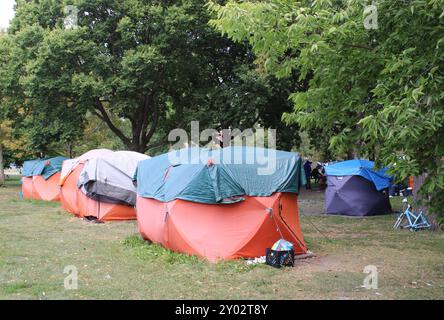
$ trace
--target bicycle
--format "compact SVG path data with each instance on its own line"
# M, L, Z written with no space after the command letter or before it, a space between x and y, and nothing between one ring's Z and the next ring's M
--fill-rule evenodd
M411 231L416 231L422 229L430 229L431 225L428 221L422 210L419 211L419 213L415 213L411 204L409 204L407 198L404 198L403 201L404 204L403 211L398 217L393 227L395 229L401 228L408 229ZM404 220L406 222L403 224Z

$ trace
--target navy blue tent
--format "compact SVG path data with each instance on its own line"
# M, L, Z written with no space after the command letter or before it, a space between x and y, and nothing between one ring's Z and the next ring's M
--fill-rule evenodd
M325 167L327 178L327 187L325 195L325 209L327 214L358 216L365 216L387 214L392 212L389 197L388 189L392 183L392 178L386 174L387 168L376 170L372 161L358 159L341 162L331 165Z

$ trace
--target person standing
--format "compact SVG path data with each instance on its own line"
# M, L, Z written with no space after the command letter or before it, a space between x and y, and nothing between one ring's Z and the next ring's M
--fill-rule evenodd
M327 183L327 179L324 165L320 163L319 166L319 186L321 190L322 190L326 189Z
M218 132L216 136L216 140L218 141L220 148L224 148L224 143L223 130L220 126L218 129Z
M307 158L307 160L304 165L304 169L306 177L306 181L307 181L306 185L306 189L309 190L311 190L311 166L312 162L310 162Z

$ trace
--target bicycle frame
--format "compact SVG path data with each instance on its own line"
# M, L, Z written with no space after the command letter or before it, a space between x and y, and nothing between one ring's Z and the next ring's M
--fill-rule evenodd
M395 229L400 228L405 228L409 229L413 231L421 229L427 229L431 228L431 226L427 219L422 210L417 213L413 212L412 206L405 201L406 205L404 211L399 215L395 223L394 227ZM401 225L405 218L407 223L405 225Z

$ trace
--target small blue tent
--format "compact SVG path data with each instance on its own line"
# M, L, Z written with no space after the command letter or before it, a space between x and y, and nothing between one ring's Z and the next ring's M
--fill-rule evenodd
M327 187L325 197L325 206L327 214L340 214L354 216L362 216L386 214L392 211L389 199L388 189L391 184L393 178L386 174L387 168L375 170L373 161L357 159L332 164L325 167L327 178Z

